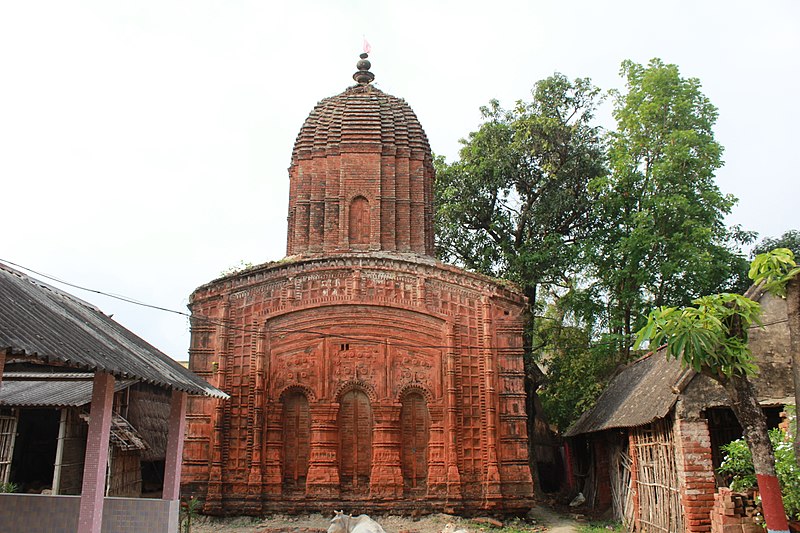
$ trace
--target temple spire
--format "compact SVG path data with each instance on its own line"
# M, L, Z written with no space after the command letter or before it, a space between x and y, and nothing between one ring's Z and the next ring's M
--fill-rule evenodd
M358 71L353 74L353 78L359 85L367 85L373 81L376 76L368 70L371 68L371 64L368 59L368 52L360 53L360 59L357 64Z

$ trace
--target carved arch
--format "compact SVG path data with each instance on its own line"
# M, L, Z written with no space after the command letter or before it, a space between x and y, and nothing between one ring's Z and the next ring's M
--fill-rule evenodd
M378 398L374 388L372 385L363 380L349 380L339 385L334 394L336 401L340 403L343 395L352 390L358 390L366 394L370 402L374 403L378 401Z
M299 384L291 384L286 386L281 389L278 395L279 401L283 401L285 396L294 392L299 392L305 395L309 403L317 401L317 397L314 391L309 387L305 385Z
M402 403L403 398L407 395L413 393L417 393L422 396L428 405L434 402L434 395L429 389L422 384L417 382L404 384L399 390L395 400L399 403Z

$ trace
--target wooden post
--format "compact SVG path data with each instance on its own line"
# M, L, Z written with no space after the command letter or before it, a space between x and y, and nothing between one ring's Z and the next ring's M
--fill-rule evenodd
M62 408L60 417L59 430L55 460L52 487L52 495L58 495L60 490L60 483L64 444L66 428L67 414L67 408Z

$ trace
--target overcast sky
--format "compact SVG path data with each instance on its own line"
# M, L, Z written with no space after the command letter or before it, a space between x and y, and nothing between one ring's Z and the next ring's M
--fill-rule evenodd
M719 188L740 198L729 221L770 237L800 226L795 215L800 189L797 170L800 73L800 1L492 1L438 0L278 2L258 1L0 1L0 170L3 228L0 232L0 258L79 285L184 312L190 292L241 261L255 264L284 257L290 154L297 132L316 102L350 86L364 35L372 45L371 59L378 88L407 100L417 114L436 153L455 159L460 139L479 126L479 107L495 97L507 106L528 97L534 83L558 70L571 78L589 77L604 90L622 86L618 65L626 58L645 64L653 56L678 65L683 76L700 78L705 93L719 109L716 137L725 147L725 167L717 173ZM186 360L189 336L187 319L66 287L173 357Z

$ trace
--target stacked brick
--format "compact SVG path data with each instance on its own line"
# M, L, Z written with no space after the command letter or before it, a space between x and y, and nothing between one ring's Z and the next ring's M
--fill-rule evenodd
M298 135L291 162L287 258L224 277L198 288L191 296L192 330L189 368L231 395L226 402L192 396L188 408L183 477L183 492L201 497L206 513L224 514L321 511L357 507L359 511L525 511L531 504L533 484L529 465L525 402L522 335L526 300L517 288L433 260L433 166L428 140L408 104L360 81L358 85L317 104Z
M763 533L764 529L760 524L761 513L752 496L733 492L727 488L721 488L714 496L714 503L711 515L711 533Z

